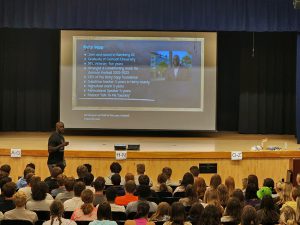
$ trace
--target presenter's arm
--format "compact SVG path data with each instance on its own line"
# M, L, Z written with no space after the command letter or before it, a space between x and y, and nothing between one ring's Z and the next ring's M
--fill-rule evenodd
M52 146L48 145L48 152L51 153L58 151L61 147L64 147L69 145L69 142L64 142L59 145L54 147L55 146Z

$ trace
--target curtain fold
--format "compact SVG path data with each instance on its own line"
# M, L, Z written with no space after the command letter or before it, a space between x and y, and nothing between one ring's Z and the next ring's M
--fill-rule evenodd
M0 28L8 27L11 28L36 28L59 29L95 29L110 30L114 29L125 30L190 30L213 31L300 31L299 10L294 10L292 0L185 0L103 0L22 0L0 0Z

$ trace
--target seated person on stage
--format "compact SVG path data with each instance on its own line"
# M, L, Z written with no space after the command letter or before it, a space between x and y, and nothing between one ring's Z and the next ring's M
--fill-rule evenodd
M173 189L170 186L166 185L167 179L167 178L166 174L163 173L159 174L157 178L157 183L158 181L157 185L156 185L150 188L156 192L162 192L167 191L171 193L172 193Z
M93 202L94 195L92 191L88 189L85 189L81 194L81 198L83 202L83 203L80 207L80 208L75 209L71 217L71 220L78 221L92 221L97 219L97 209L98 208L94 207Z
M127 220L125 221L125 225L155 225L155 223L153 222L149 222L148 219L149 210L150 208L148 203L144 202L139 202L137 206L137 208L136 215L134 220Z
M163 173L167 176L167 180L166 184L170 186L178 186L178 182L175 182L171 180L172 170L170 167L165 167L162 169L162 173Z
M26 204L26 208L33 211L37 211L40 210L45 211L49 211L50 209L50 205L52 204L53 200L52 195L48 194L48 187L46 183L42 181L37 181L39 182L34 183L32 187L32 191L31 198ZM47 195L51 197L52 199L47 199Z
M66 177L64 180L64 186L66 190L65 191L65 192L60 193L59 192L55 198L57 200L59 200L63 202L64 203L65 201L70 199L74 197L74 189L75 179L72 177Z
M136 185L134 181L130 180L125 183L125 194L124 196L120 196L116 197L115 202L118 205L122 205L127 206L129 202L137 201L138 199L138 197L133 195L136 189Z
M16 206L16 208L11 210L4 213L4 219L7 220L27 220L33 223L34 224L38 219L37 214L27 209L25 209L26 201L26 196L24 192L20 191L16 193L15 193L13 197L13 200Z
M145 173L145 164L137 164L137 175L134 176L134 178L136 185L139 185L139 179L140 175L144 175ZM150 187L151 186L153 185L153 184L151 180L149 182Z
M192 174L188 172L186 173L185 173L182 179L180 186L179 186L174 190L173 195L177 192L185 192L186 190L187 185L191 184L192 186L194 183L194 178Z
M44 182L48 185L49 189L50 194L52 190L58 188L59 186L57 180L57 176L61 174L62 174L62 170L61 168L56 166L57 167L53 167L51 171L51 176L46 178L45 178Z
M114 221L112 221L111 214L111 208L109 203L107 202L101 202L103 203L99 204L97 212L97 220L95 220L88 225L116 225L118 224Z
M173 223L175 224L188 225L192 225L191 223L186 221L186 214L184 206L183 207L182 203L176 202L174 202L171 207L171 215L170 220L164 223L163 225L172 225Z
M114 212L125 212L125 208L126 207L115 204L115 198L117 197L117 193L115 189L112 187L108 187L110 188L106 189L106 192L105 192L107 200L111 207L111 211Z
M200 172L198 167L196 166L191 166L190 168L190 172L194 177L195 180L198 176Z
M59 193L65 193L66 191L65 185L63 184L65 184L65 180L67 177L65 175L61 174L57 176L57 181L58 187L54 189L51 191L51 195L55 198Z
M139 193L138 193L141 185L142 186L146 186L150 187L150 178L146 175L140 175L139 178L139 187L138 185L137 190L135 194L135 195L139 195ZM150 189L151 193L152 194L148 197L157 197L156 193L155 191Z
M30 198L31 200L31 193L32 193L31 189L34 183L39 182L37 181L41 181L41 178L39 176L35 176L33 173L30 173L26 175L27 186L19 189L18 191L21 191L25 193L27 197L27 202Z
M182 198L179 199L179 202L183 204L186 208L186 206L191 206L195 203L201 203L201 200L199 200L198 196L195 189L194 189L193 185L189 184L188 186L187 184L186 191L186 197Z
M67 211L73 211L77 208L79 208L82 204L83 206L83 200L82 202L81 195L82 191L86 188L84 183L80 181L76 182L75 181L74 188L74 197L70 199L65 201L64 204L64 210Z
M13 201L13 195L15 194L16 190L16 184L13 182L9 182L3 185L2 190L0 200L0 210L3 214L4 213L15 208L15 204Z
M97 205L102 203L103 202L107 202L106 195L105 197L103 190L104 192L105 184L105 179L102 177L97 177L96 180L95 180L93 185L95 189L94 197L94 201L93 202L94 206L98 206Z
M18 190L19 189L23 187L26 187L27 185L26 176L28 175L26 174L33 173L34 175L35 171L32 167L26 167L23 172L23 177L22 177L18 180L16 184Z
M139 200L134 202L130 202L127 206L126 209L126 213L127 215L131 213L132 212L137 212L137 207L138 203L143 202L145 202L149 204L150 208L149 212L156 212L157 208L157 204L153 202L147 201L147 198L151 196L151 191L149 186L145 185L140 185L138 194Z
M122 196L125 195L125 191L123 187L123 186L120 185L121 181L121 176L118 174L113 174L111 178L111 181L113 186L112 186L116 191L118 196Z
M68 219L64 219L63 216L64 211L64 207L62 202L58 200L54 200L52 204L50 206L50 220L47 221L42 224L45 225L77 225L76 222L72 221Z
M86 189L88 189L92 191L94 193L95 193L95 189L96 188L92 187L92 184L94 180L94 175L91 173L87 173L83 180L86 186Z
M76 182L80 181L83 182L84 182L84 177L88 174L88 170L86 166L82 165L81 165L77 167L77 173L78 179L77 177Z
M111 175L107 176L106 178L105 176L105 184L108 185L112 185L111 178L113 174L118 174L120 173L122 169L121 165L117 162L113 162L110 166ZM122 176L121 179L121 183L119 184L124 185L125 181L125 180Z

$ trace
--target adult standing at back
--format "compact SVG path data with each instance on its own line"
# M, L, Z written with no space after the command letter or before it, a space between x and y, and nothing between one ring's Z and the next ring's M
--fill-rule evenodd
M48 142L48 153L49 153L47 162L50 173L50 175L52 170L55 166L59 166L62 167L62 171L64 169L66 165L64 157L64 147L69 145L69 142L66 142L63 135L64 131L64 123L62 122L57 122L56 125L56 131L50 135Z

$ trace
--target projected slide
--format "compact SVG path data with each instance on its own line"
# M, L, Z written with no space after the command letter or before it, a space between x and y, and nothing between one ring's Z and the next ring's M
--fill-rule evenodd
M94 129L172 130L216 130L216 69L217 35L213 32L156 32L134 31L68 31L61 31L60 100L60 118L67 128Z
M204 81L203 77L204 59L203 49L204 43L204 38L162 38L158 37L154 38L108 37L90 37L76 36L72 38L74 51L73 58L73 96L72 109L77 110L87 109L108 110L161 111L202 111L203 101L203 90L201 86Z

